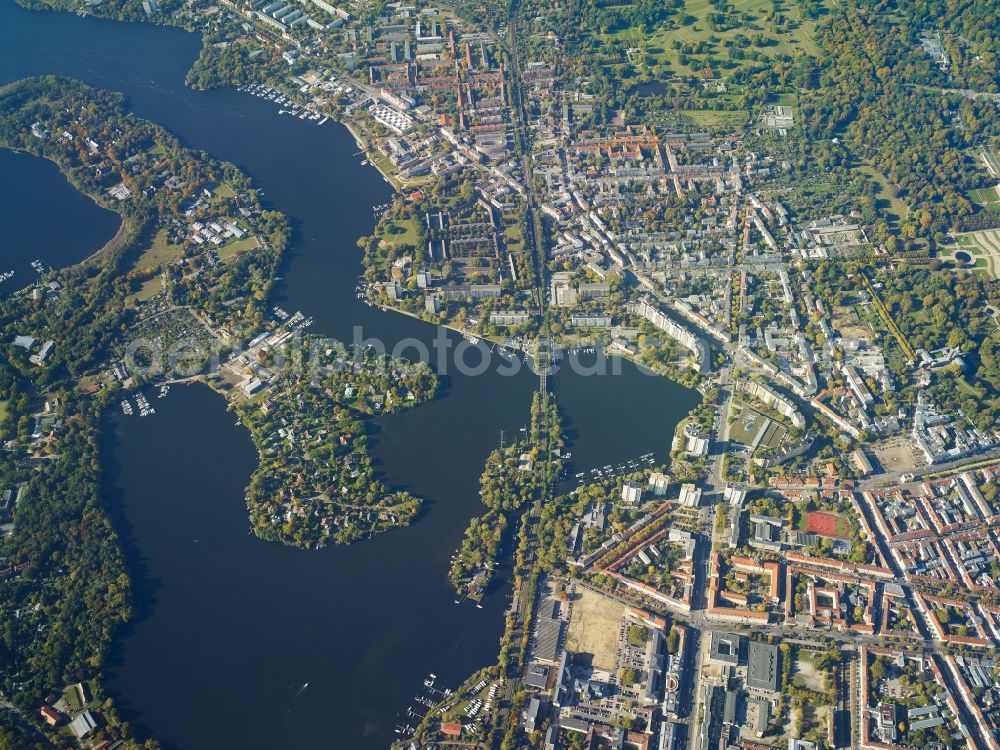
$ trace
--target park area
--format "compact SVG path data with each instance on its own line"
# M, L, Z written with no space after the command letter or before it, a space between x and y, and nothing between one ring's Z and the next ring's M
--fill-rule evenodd
M685 0L683 7L671 12L650 30L634 23L627 11L628 5L604 5L607 16L595 29L586 43L588 61L602 64L621 80L623 88L661 93L667 88L661 83L641 83L641 79L658 81L702 79L716 94L713 107L680 111L706 130L739 129L746 125L748 113L742 109L739 91L728 91L724 82L748 67L803 53L816 57L818 49L814 36L815 22L803 15L801 3L788 3L778 0L733 0L724 4L707 0ZM635 81L629 74L634 69Z
M980 150L980 156L989 173L994 177L1000 178L1000 153L995 146L989 145L983 145Z
M183 245L170 243L168 239L168 230L164 227L157 231L151 244L142 254L135 265L135 270L140 273L169 265L179 259L183 254Z
M982 273L991 279L1000 279L1000 229L990 229L964 233L954 235L956 246L955 259L964 266L971 266L975 272Z

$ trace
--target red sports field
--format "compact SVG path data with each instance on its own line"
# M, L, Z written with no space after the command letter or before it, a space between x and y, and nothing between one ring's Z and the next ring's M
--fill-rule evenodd
M848 538L838 531L838 523L841 517L837 514L819 511L815 511L807 513L807 532L816 534L827 537L844 539Z

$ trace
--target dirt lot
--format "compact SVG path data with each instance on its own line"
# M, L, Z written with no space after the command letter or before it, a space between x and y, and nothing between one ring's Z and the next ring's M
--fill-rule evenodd
M908 438L897 438L873 445L872 450L876 458L886 472L897 471L904 471L915 467L923 463L917 455L911 442Z
M823 674L819 671L811 660L801 657L796 660L795 669L793 680L796 685L800 684L804 688L818 692L825 691L825 679Z
M625 611L624 606L608 598L584 589L577 589L573 596L571 617L567 637L567 650L580 653L588 653L593 655L593 667L614 671L620 625Z
M833 310L833 324L835 328L842 336L849 337L853 337L870 344L876 339L870 327L863 322L856 320L852 314L852 309L840 306L835 306Z

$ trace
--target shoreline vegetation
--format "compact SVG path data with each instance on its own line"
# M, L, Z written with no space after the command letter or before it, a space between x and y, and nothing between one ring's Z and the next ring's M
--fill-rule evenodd
M468 691L475 710L448 697L425 714L419 740L451 737L504 750L538 744L550 710L522 683L540 591L570 599L564 581L616 590L617 570L573 571L565 553L617 553L676 522L691 544L687 613L705 596L709 618L716 595L694 571L696 546L739 547L741 506L779 518L770 479L851 482L873 472L864 448L925 426L963 425L941 440L971 446L996 425L999 341L995 325L996 280L957 269L939 256L957 230L990 229L999 221L968 198L992 187L972 147L995 156L1000 124L989 98L999 89L988 5L943 9L908 1L866 0L846 8L820 0L732 5L723 1L554 5L523 0L412 8L395 4L218 4L172 0L84 5L74 0L17 0L22 6L173 26L200 34L201 48L185 79L193 89L232 86L274 102L279 114L341 123L394 191L370 234L361 238L364 301L529 355L545 369L556 346L607 348L702 393L703 400L677 428L669 465L588 483L553 498L565 461L558 407L545 391L534 396L528 434L487 456L479 488L485 511L471 522L448 574L460 599L480 600L509 549L515 588L497 660ZM0 89L0 138L42 152L61 143L71 183L87 194L116 196L126 230L95 263L54 271L51 283L3 302L4 334L23 341L0 370L7 401L0 426L28 460L5 468L9 485L25 487L3 592L22 612L0 642L5 692L27 713L46 690L72 682L98 681L113 630L132 616L129 578L99 494L98 410L123 392L178 373L143 375L122 349L125 336L177 340L187 330L233 354L207 379L253 435L259 463L246 493L250 524L259 537L308 548L361 539L415 519L420 500L381 483L366 453L366 418L433 399L439 383L428 368L334 348L317 353L301 317L267 311L270 288L291 232L282 214L263 209L250 179L233 167L187 151L156 126L122 117L122 98L52 77ZM620 569L675 602L677 550ZM722 501L714 524L699 519L702 494L743 493L729 533ZM96 685L93 707L107 717L99 738L130 735ZM649 729L659 708L651 707L614 713L621 728ZM858 532L847 555L868 562L874 550ZM707 713L696 682L689 718ZM640 675L631 667L611 679L632 687ZM775 701L775 725L789 716L784 695ZM791 522L813 508L806 502L789 510ZM654 493L640 516L645 478ZM280 366L308 356L308 369ZM983 93L965 98L945 84ZM658 603L647 613L674 618Z
M5 400L0 427L8 449L0 465L3 478L21 490L2 562L2 596L21 616L6 622L0 641L0 691L15 714L2 711L3 740L16 748L33 741L23 731L40 698L63 685L87 684L80 708L101 716L96 737L124 741L123 749L141 746L101 687L101 675L115 630L133 618L131 583L116 532L101 492L101 415L120 398L150 383L173 378L174 373L139 374L141 362L121 357L131 335L174 340L177 322L203 329L205 338L220 347L261 330L273 341L246 360L228 361L219 372L200 379L225 398L249 428L262 460L247 490L253 531L261 538L302 547L353 541L411 521L421 504L417 497L388 489L376 478L365 448L365 420L371 415L411 407L435 397L437 377L425 366L341 350L320 352L309 383L266 371L271 358L282 355L284 327L265 321L266 303L290 231L283 214L262 209L251 181L236 168L183 147L164 128L125 114L123 97L68 78L28 78L0 88L0 146L52 161L75 189L122 218L113 238L80 263L48 272L40 281L0 301L0 321L6 341L21 335L54 342L40 349L35 342L0 363L0 383ZM182 240L197 221L227 225L227 243L247 233L258 239L254 246L231 255L188 242L186 265L161 260L151 268L136 269L159 234ZM160 279L173 303L148 310L134 296L146 278ZM301 342L315 350L314 337L286 337L285 347ZM246 384L263 376L261 392L252 397ZM308 497L300 494L305 469L311 481ZM288 426L271 431L276 418ZM7 727L9 715L21 720Z
M69 453L69 431L48 442L48 455L75 459L84 491L66 511L64 529L42 531L30 525L28 511L18 512L16 538L33 533L49 545L72 550L72 518L91 516L105 527L101 567L90 572L88 587L104 586L97 609L75 612L41 639L30 629L46 612L22 619L2 640L3 690L27 725L41 695L57 686L86 681L93 689L86 707L103 719L96 737L123 741L122 750L141 747L100 686L107 650L117 628L133 618L131 581L100 492L99 418L122 394L148 383L188 379L164 371L151 380L129 372L118 382L102 382L100 351L121 352L120 334L154 333L184 320L185 312L202 323L216 342L228 342L249 331L262 330L271 283L288 240L288 224L279 213L263 211L250 181L233 167L208 160L210 174L196 184L167 187L159 181L151 202L124 170L119 173L130 199L111 203L106 180L87 183L42 145L60 137L49 116L21 114L20 134L41 120L47 138L24 141L7 133L2 143L54 161L76 189L123 217L117 234L77 266L52 272L55 279L86 276L91 311L112 317L85 358L63 360L61 341L36 388L29 386L29 367L18 363L10 374L26 391L20 409L11 409L5 419L9 427L48 400L56 404L64 424L71 423L90 440L90 453ZM345 351L324 362L322 376L307 383L267 371L268 359L290 346L275 342L290 329L279 325L268 329L268 354L230 363L203 381L225 398L251 434L258 454L258 465L246 493L252 531L262 539L308 548L358 540L389 528L408 525L420 510L420 500L405 492L393 492L376 479L365 446L364 419L370 414L412 407L436 396L437 381L432 371L386 361L375 363L365 353L360 370L352 367ZM488 587L504 535L510 536L519 576L526 575L524 532L513 536L510 523L527 504L539 503L559 473L561 440L555 402L541 403L537 395L532 407L532 437L487 460L481 495L487 512L474 521L457 553L452 584L479 597ZM140 269L138 263L161 234L180 241L189 222L180 214L181 198L200 216L217 219L227 209L219 185L229 186L252 216L231 213L241 231L255 230L263 238L260 249L231 259L247 277L227 292L198 297L199 284L168 262ZM86 95L127 123L152 129L156 152L142 170L159 165L169 150L194 156L157 125L123 117L123 99L66 79L44 78L18 82L0 90L0 108L7 109L11 92L40 81L69 96ZM196 89L247 83L207 75L216 53L205 33L175 18L167 1L153 22L200 34L203 43L186 81ZM331 116L346 127L393 190L393 208L401 207L407 186L377 155L375 136L337 111ZM80 583L25 551L6 561L33 571L32 580L56 581L67 590L59 599L77 600ZM22 314L30 296L26 290L4 302L6 332L54 330L58 315L36 322ZM105 147L123 134L104 127L74 137L97 144L77 154L92 165L116 154ZM169 290L174 309L142 315L144 289L159 282ZM417 312L388 304L386 308L468 335L465 317L429 319ZM30 605L40 594L22 573L18 585L5 587L8 600ZM144 14L105 4L97 12L116 21L148 22ZM57 476L40 480L37 470L29 485L38 501L64 484ZM501 664L523 657L526 644L504 643ZM498 524L501 535L487 539L475 533L478 525ZM243 387L263 373L271 375L260 392L251 393ZM534 272L524 265L519 295L535 285ZM506 500L508 471L519 473L518 491ZM52 292L44 300L50 312L62 309L66 301ZM15 1L32 10L59 10L48 3ZM212 276L214 262L198 262L198 271ZM81 618L90 624L81 636L71 632ZM181 193L174 201L156 203L167 191ZM522 453L527 453L534 469L521 471ZM500 343L500 336L480 329L479 336ZM11 117L0 110L0 125L7 131ZM524 227L512 241L525 243ZM89 332L86 322L76 316L76 325ZM530 596L534 584L529 582L521 596ZM145 740L143 748L159 747L154 740ZM361 495L362 504L341 499Z
M110 238L100 247L89 255L73 265L84 266L95 264L99 265L106 255L114 254L114 247L126 242L130 228L127 224L127 219L114 206L100 197L92 195L80 189L61 168L57 161L44 154L40 155L33 153L29 148L15 147L0 144L1 147L14 153L30 156L36 158L42 158L60 168L60 174L65 178L72 188L89 199L98 207L115 213L119 216L120 224L114 235ZM14 294L23 293L27 287L15 291Z

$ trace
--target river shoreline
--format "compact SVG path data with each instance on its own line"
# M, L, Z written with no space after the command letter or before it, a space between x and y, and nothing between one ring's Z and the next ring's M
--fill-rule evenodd
M309 552L249 536L243 492L258 460L252 443L217 396L199 388L174 388L148 419L109 413L102 452L103 496L121 520L120 532L134 553L130 567L144 609L117 637L107 671L106 690L142 737L159 737L169 749L200 750L237 746L250 750L297 746L384 750L424 677L434 671L444 686L456 686L477 669L496 660L509 584L500 582L482 609L456 605L447 578L449 559L471 518L484 510L477 496L483 463L503 432L514 435L522 424L539 380L526 369L513 377L448 375L438 397L412 410L378 420L369 438L372 461L386 482L427 500L414 524L356 544ZM413 315L387 315L355 298L360 259L353 240L372 231L371 207L387 200L384 175L361 166L351 152L355 135L279 117L265 104L231 90L192 91L183 82L202 41L168 26L119 24L63 14L37 15L0 5L0 68L17 77L55 72L124 92L134 114L166 128L185 145L237 165L265 192L268 204L291 215L293 239L269 302L316 317L315 332L349 342L353 325L391 346L410 337L429 342L435 329ZM616 461L655 448L665 456L673 422L695 397L667 380L636 375L629 364L624 379L562 377L560 399L579 432L572 450L581 469ZM241 721L247 705L254 705L254 722ZM41 221L41 207L24 221ZM630 397L609 398L611 388Z

